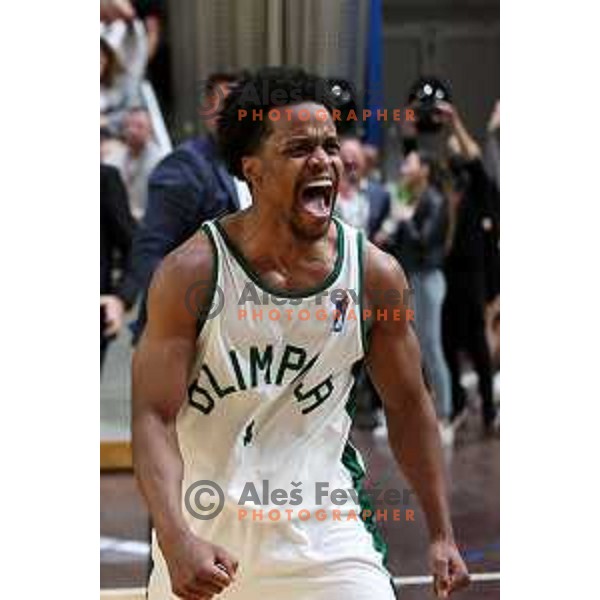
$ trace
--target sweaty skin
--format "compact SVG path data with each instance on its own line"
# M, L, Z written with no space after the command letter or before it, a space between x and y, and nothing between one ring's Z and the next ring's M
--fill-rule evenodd
M199 280L210 281L213 274L212 245L201 231L164 259L153 279L148 298L148 322L133 358L133 405L132 424L134 465L136 476L149 508L158 540L169 570L174 593L186 600L210 600L235 579L237 559L224 549L190 533L181 510L182 457L176 440L175 419L187 395L187 385L196 352L198 318L186 307L186 291ZM320 285L333 268L336 258L336 229L330 218L342 168L335 128L330 118L324 121L314 115L324 107L311 103L292 106L294 119L271 123L272 130L256 155L244 159L243 169L255 199L251 208L221 220L224 229L252 267L271 286L284 290L300 291ZM396 459L417 494L427 519L431 537L430 558L437 596L441 598L469 583L467 571L455 545L446 498L439 440L434 409L421 377L420 356L417 340L407 321L373 320L366 364L383 401L388 420L390 444ZM366 309L386 309L386 294L375 293L383 289L396 289L403 293L407 286L403 271L393 259L369 244L365 250ZM332 184L329 196L307 201L303 193L308 181L327 180ZM310 121L297 118L302 108L311 114ZM208 289L198 299L199 304L209 304Z

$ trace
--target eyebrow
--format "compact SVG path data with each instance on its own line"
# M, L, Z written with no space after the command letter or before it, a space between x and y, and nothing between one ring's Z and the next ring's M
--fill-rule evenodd
M283 146L288 146L297 143L314 143L317 141L325 142L328 141L334 141L339 142L339 138L335 132L326 132L326 133L314 135L300 134L294 135L285 139L277 144Z

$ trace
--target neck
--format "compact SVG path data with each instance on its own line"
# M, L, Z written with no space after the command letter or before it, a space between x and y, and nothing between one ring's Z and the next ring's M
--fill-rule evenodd
M260 205L257 201L251 208L244 212L244 218L240 220L240 234L243 240L250 259L257 259L265 264L278 265L290 268L297 263L299 259L305 259L327 250L329 241L327 233L322 238L311 239L300 237L292 228L289 223L274 211L261 209Z
M129 149L130 154L136 157L140 156L143 152L145 148L145 145L131 145L130 144Z

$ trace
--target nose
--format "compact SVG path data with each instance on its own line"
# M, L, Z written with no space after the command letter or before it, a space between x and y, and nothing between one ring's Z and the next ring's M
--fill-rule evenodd
M322 169L330 164L330 157L320 144L319 146L316 146L314 150L309 157L308 162L311 170L317 170Z

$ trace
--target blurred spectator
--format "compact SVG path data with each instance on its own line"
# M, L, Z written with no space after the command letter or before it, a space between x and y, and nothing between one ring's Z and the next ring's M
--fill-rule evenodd
M421 150L409 153L401 167L402 180L409 197L409 203L400 207L398 214L400 221L391 240L391 248L406 272L414 295L415 325L422 351L426 371L433 390L439 420L443 423L450 417L451 405L451 387L450 376L443 352L441 315L443 302L446 292L446 284L443 269L448 222L448 213L446 200L438 189L438 166L435 158L427 152Z
M114 133L119 126L122 115L130 100L130 93L129 82L125 74L125 70L116 52L105 39L100 38L100 103L101 127Z
M385 246L394 234L398 224L402 219L405 213L406 207L410 201L410 195L402 179L401 170L397 164L395 168L396 173L391 172L385 187L390 197L390 209L387 216L376 235L374 241L378 245ZM399 164L402 165L402 160ZM406 155L410 154L409 151Z
M487 173L491 181L490 196L489 217L486 222L485 233L486 279L486 300L497 308L492 308L491 313L499 312L500 274L500 138L500 102L498 99L488 122L488 135L485 148L484 161ZM494 320L495 315L491 315Z
M484 426L489 430L495 427L496 411L493 402L491 361L489 348L486 340L484 314L486 294L485 269L485 231L490 219L490 182L485 172L479 147L466 130L456 109L447 103L440 106L452 134L450 140L452 181L448 194L450 201L453 225L450 250L446 260L446 274L448 289L443 314L444 347L452 379L453 421L458 425L466 415L466 402L465 391L461 385L461 356L464 351L475 367L481 399Z
M130 253L132 239L135 228L135 222L129 211L126 190L117 170L113 166L100 165L100 203L101 228L100 261L100 303L101 307L100 336L101 368L103 363L106 349L109 343L118 333L122 327L124 313L133 303L135 292L131 282L125 275ZM119 256L122 275L117 283L113 281L116 268L115 257Z
M100 49L100 101L101 127L107 128L114 134L118 134L121 126L123 117L127 109L141 103L141 87L148 58L148 50L147 39L143 24L135 18L135 12L129 0L107 0L101 4Z
M137 107L128 110L123 122L123 131L124 147L114 149L103 156L105 162L118 168L125 183L128 193L131 212L136 220L140 220L144 215L147 206L148 182L151 173L154 168L163 157L164 153L153 139L150 117L147 111L143 108Z
M217 73L208 78L205 105L214 107L214 116L204 121L209 135L185 142L162 160L150 177L147 208L134 242L133 253L133 268L138 289L146 292L155 269L163 258L197 231L203 222L247 207L252 202L246 183L235 180L229 173L218 156L215 137L218 111L229 92L229 87L238 79L233 74ZM138 321L134 327L134 344L142 331L146 320L145 307L143 302Z
M124 145L121 139L106 128L100 128L100 162L105 163L106 159L111 156L116 155L125 151Z
M381 183L382 181L382 174L380 168L380 155L378 147L372 144L365 143L363 146L363 150L365 158L365 170L364 177L370 181Z
M147 75L157 95L162 110L169 119L172 115L173 103L170 59L170 50L167 38L168 24L168 14L164 0L134 0L133 7L137 16L143 23L146 31L148 48L148 56Z
M499 368L500 356L500 102L498 99L489 120L487 129L488 135L485 148L484 157L487 172L492 182L490 190L491 206L489 225L485 231L486 283L486 336L490 347L493 365L494 369Z
M497 100L487 126L487 137L484 155L484 161L488 175L499 189L500 187L500 100Z
M135 15L144 25L146 31L148 50L148 62L151 62L157 53L162 39L163 25L162 21L165 17L165 8L164 3L160 0L133 0L132 9Z
M344 221L362 230L372 240L388 215L390 208L390 200L388 192L376 181L368 179L367 162L364 147L357 138L348 137L341 139L340 157L343 163L344 169L339 185L335 206L335 212ZM377 428L375 433L384 435L385 427L381 401L365 370L361 370L358 377L359 426L370 429Z
M367 179L366 160L363 146L357 138L345 138L341 140L340 156L344 166L344 171L340 180L335 209L337 214L346 222L364 231L371 240L379 229L389 213L390 205L389 193L377 182Z
M129 0L100 0L100 21L109 23L120 19L129 20L133 19L135 15L134 9Z

